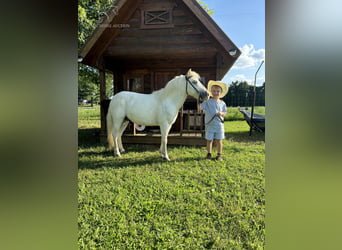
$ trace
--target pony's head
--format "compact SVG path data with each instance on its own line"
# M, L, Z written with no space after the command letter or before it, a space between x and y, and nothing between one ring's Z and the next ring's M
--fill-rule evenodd
M209 97L209 93L203 84L201 83L199 74L189 69L185 77L186 81L186 92L187 94L192 96L202 102L203 101L207 100Z

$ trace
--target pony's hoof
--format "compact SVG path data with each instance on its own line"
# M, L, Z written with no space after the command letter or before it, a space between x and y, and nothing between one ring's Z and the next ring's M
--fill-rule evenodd
M170 161L169 157L162 156L163 159L167 161Z

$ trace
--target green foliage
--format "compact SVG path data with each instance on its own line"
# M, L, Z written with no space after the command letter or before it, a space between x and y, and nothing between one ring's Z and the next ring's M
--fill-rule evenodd
M96 128L100 128L101 124L100 119L100 105L94 105L93 107L89 107L89 105L85 107L84 106L80 107L78 107L78 127L83 129Z
M91 98L98 97L99 89L99 76L98 71L86 65L80 64L79 64L78 85L78 99L85 100L90 100ZM95 97L94 95L95 92Z
M79 50L84 44L99 23L106 15L111 6L115 3L115 0L80 0L78 3L78 46Z
M98 103L100 99L99 94L100 85L99 87L99 75L98 70L88 66L87 65L79 64L78 85L78 99L81 100L89 100L92 98ZM106 97L109 98L113 95L113 77L111 73L107 73L106 76Z
M80 0L78 7L78 48L80 49L85 43L101 20L106 16L106 12L108 11L115 1L116 0ZM79 64L78 67L79 67L78 88L78 98L88 100L94 99L97 103L99 100L99 74L97 70L83 64ZM106 91L107 97L110 97L112 92L111 87L112 81L107 84L107 89ZM110 76L107 76L109 82L110 80Z
M204 4L203 1L201 1L197 0L197 1L207 13L211 16L214 14L214 10L209 8L208 4Z
M231 106L235 107L238 106L242 106L251 107L253 103L254 91L254 85L250 85L246 82L244 81L240 82L236 81L230 84L228 94L222 99L226 102L227 106ZM265 81L262 86L260 86L256 87L256 94L255 105L258 106L265 106Z
M78 220L79 234L78 244L80 249L201 249L263 249L265 245L265 181L264 177L265 155L265 147L264 134L256 132L249 138L249 126L243 121L230 121L225 123L226 138L223 142L223 162L204 160L206 153L205 147L185 146L169 146L169 155L172 161L166 163L158 153L159 145L127 145L126 149L128 153L119 158L113 156L99 141L94 133L97 129L90 129L82 122L84 129L79 129L79 157L78 192L79 214ZM99 119L99 109L95 108L79 108L79 121Z

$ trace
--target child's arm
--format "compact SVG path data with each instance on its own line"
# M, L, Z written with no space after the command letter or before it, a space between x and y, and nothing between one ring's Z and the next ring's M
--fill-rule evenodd
M204 105L206 101L205 101L201 103L200 106L200 110L204 110Z
M222 110L218 112L217 113L216 115L218 116L225 117L225 116L227 113L227 111L225 103L223 103L223 105L220 109Z
M226 114L226 112L218 111L220 112L217 112L216 116L217 115L218 116L222 116L223 118Z

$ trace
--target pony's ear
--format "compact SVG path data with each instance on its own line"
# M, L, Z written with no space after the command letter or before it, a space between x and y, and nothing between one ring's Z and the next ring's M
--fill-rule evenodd
M187 76L190 76L192 72L191 68L190 68L187 73Z

